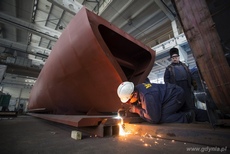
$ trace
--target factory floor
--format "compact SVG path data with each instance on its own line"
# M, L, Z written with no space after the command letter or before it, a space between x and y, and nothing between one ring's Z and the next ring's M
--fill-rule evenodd
M99 137L86 134L83 134L81 141L71 138L71 132L77 128L51 122L27 115L23 115L12 118L0 118L0 154L72 154L135 154L151 154L156 153L160 154L162 153L166 154L168 153L172 154L177 153L183 154L184 153L202 153L206 152L211 153L229 153L230 143L226 143L226 139L230 133L229 128L219 129L213 130L209 128L213 132L214 136L209 139L215 142L215 138L220 143L223 138L222 145L217 146L198 143L195 142L183 141L183 138L179 140L176 139L158 136L154 137L149 135L131 134L124 136ZM186 130L196 127L194 124L189 125L179 124L173 124L169 125L154 125L154 129L158 128L162 130L161 128L166 128L175 131L176 135L178 130L181 134L186 133ZM206 137L204 129L207 126L196 128L197 131L202 128L201 135L193 133L193 137L204 135L204 139ZM184 130L175 128L181 128L184 127ZM173 133L170 134L169 136L173 137ZM214 138L216 134L218 137ZM227 140L230 140L228 137Z

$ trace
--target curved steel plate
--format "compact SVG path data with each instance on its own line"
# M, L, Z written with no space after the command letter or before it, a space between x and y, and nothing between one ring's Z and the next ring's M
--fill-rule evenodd
M101 113L116 112L121 107L121 103L116 93L116 89L121 82L127 80L132 81L136 84L144 81L153 67L155 56L155 52L151 49L105 20L84 8L82 8L71 21L58 40L44 66L31 92L28 108L30 111L39 108L45 108L47 111L58 114L85 114L90 111Z

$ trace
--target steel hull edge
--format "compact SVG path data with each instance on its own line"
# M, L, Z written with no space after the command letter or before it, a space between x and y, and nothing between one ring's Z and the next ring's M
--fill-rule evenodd
M155 51L143 44L120 29L116 27L100 17L89 11L83 7L74 17L63 32L53 48L51 53L39 75L36 82L31 91L29 100L28 109L29 112L39 112L44 111L55 114L75 115L79 115L92 113L99 114L115 112L122 106L116 92L118 86L121 82L126 80L134 82L136 84L143 82L150 72L154 64L155 56Z

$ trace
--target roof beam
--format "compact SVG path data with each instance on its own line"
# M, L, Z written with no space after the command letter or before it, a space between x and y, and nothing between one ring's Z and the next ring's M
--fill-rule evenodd
M156 31L156 32L153 33L155 34L151 34L152 39L154 36L157 36L157 33L161 33L162 32L158 30L163 26L161 25L167 24L168 19L166 18L168 17L163 17L165 18L162 18L156 22L145 29L141 31L135 35L133 36L136 38L140 40L143 39L145 39L147 35L151 32ZM132 30L131 33L133 32Z
M98 15L101 16L101 15L107 8L112 2L114 0L103 0L103 2L101 6L99 7L99 11Z
M0 12L0 22L11 25L15 26L19 28L30 32L37 35L48 39L53 41L57 41L58 38L56 36L60 37L59 36L61 35L61 32L55 30L44 26L39 26L32 23L27 22L18 18L11 16L5 14Z
M137 16L148 7L150 6L148 5L150 5L155 1L152 0L147 3L141 8L133 14L132 14L130 18L126 20L133 19ZM123 24L119 25L118 25L121 30L127 23L128 22L123 22Z
M53 4L51 4L51 8L49 10L48 16L45 23L45 26L47 26L48 21L51 14L51 12L53 8Z
M128 34L130 34L135 31L137 30L135 29L140 29L138 28L145 24L147 23L145 22L147 22L151 19L155 17L156 15L160 13L160 10L157 11L146 18L143 19L142 22L138 23L134 25L130 24L135 28L133 28L127 31ZM142 33L143 33L143 31L139 32ZM134 18L133 21L135 20ZM162 20L161 18L160 21ZM132 19L131 20L132 22Z
M15 41L18 41L17 35L18 36L17 31L18 33L17 28L13 27L15 28L12 29L14 34L17 34L15 35L13 35ZM17 9L19 8L14 7L11 11L14 16L17 17ZM12 5L17 6L17 3L19 3L15 0L11 2L15 3Z
M171 12L170 12L168 8L167 9L165 5L167 4L164 5L162 1L160 0L155 0L155 2L159 7L171 21L175 20L175 19Z
M12 41L0 38L0 45L3 47L10 48L15 50L19 50L29 54L32 54L37 56L41 56L41 54L45 55L46 55L46 59L48 57L51 51L51 50L37 46L35 46L27 45ZM39 52L40 54L38 54ZM43 57L44 59L44 56Z
M74 15L84 6L82 5L76 1L60 0L46 0L48 1L53 4L54 4L64 10L70 13L70 14Z
M133 3L133 0L129 0L125 5L121 7L115 15L112 15L114 16L107 21L112 22L123 12Z

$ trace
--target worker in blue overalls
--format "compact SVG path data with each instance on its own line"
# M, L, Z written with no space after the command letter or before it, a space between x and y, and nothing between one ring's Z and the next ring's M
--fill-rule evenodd
M195 104L193 91L192 89L197 87L195 80L193 79L190 71L187 65L186 65L180 61L180 58L179 51L177 48L173 48L169 50L170 54L170 58L172 59L172 63L168 66L166 67L164 75L164 82L167 83L175 84L179 86L184 90L184 94L186 97L185 103L183 107L183 109L184 111L193 110L195 109Z
M132 82L125 81L119 85L117 89L117 93L122 103L131 103L131 107L130 112L139 114L143 119L151 123L157 124L160 123L190 123L195 121L195 114L193 111L181 112L181 107L185 104L184 92L182 88L174 84L163 84L145 83L139 84L135 86Z

